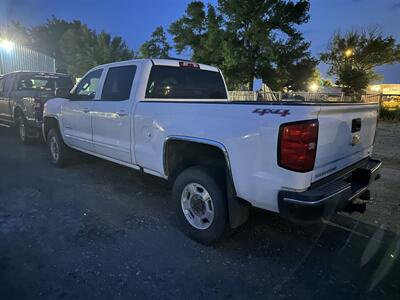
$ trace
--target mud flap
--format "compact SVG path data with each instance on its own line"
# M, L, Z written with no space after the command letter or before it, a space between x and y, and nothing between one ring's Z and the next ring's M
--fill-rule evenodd
M239 199L235 196L235 192L233 186L233 184L228 179L227 185L228 205L230 228L234 229L238 227L247 221L249 216L249 205L246 205L245 201Z

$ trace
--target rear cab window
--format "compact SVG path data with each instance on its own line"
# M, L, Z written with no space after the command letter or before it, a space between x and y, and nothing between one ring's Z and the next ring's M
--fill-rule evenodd
M36 74L25 74L20 76L18 82L17 86L17 90L22 91L35 91L54 92L58 89L65 90L71 90L73 86L73 82L71 78L67 76L48 75Z
M145 98L150 99L227 99L227 95L225 85L222 76L219 72L204 70L193 67L181 67L158 65L154 65L151 70L146 90Z

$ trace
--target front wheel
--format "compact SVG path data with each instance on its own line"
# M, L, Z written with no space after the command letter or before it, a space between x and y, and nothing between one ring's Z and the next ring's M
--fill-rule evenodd
M173 199L179 224L184 232L193 239L204 244L211 244L216 242L222 237L226 230L228 222L227 203L226 198L222 184L218 183L218 173L202 167L192 167L183 171L177 178L173 187Z
M47 137L47 143L48 155L50 162L54 165L59 168L64 167L67 163L70 156L70 150L68 147L64 142L58 130L53 128L49 130Z

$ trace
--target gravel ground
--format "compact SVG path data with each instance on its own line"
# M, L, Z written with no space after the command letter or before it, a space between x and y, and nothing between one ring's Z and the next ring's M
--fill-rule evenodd
M189 299L243 299L318 298L335 299L394 299L400 296L399 278L400 270L398 259L400 246L399 198L400 190L400 125L380 123L377 138L376 155L384 160L381 180L375 183L372 190L374 199L364 215L337 214L329 223L304 227L292 225L274 214L253 210L249 221L230 237L214 247L206 247L189 240L177 229L170 201L170 189L163 181L96 158L83 157L79 162L64 169L57 169L48 164L44 146L40 144L24 147L19 143L10 129L0 127L0 299L132 299L136 298Z

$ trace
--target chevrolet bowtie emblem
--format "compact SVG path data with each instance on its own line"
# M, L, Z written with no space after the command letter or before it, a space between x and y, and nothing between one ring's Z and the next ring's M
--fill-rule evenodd
M354 146L360 142L360 136L359 134L355 134L352 138L352 140L351 145Z

